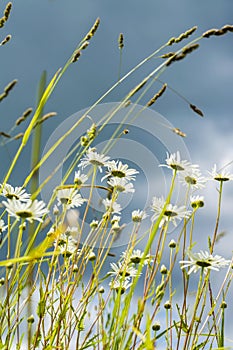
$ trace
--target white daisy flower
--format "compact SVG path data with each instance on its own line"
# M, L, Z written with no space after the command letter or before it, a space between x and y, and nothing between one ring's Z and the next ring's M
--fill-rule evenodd
M4 232L7 228L9 226L5 225L5 224L4 220L0 219L0 233Z
M105 207L105 210L108 211L109 211L110 209L111 213L120 214L121 210L121 205L116 202L112 202L111 200L107 199L103 199L103 201L102 202Z
M38 201L37 199L33 201L31 200L26 201L28 202L21 202L19 201L14 198L12 199L7 201L3 201L3 205L4 204L9 215L14 217L18 220L21 219L25 219L29 221L29 222L33 222L33 220L37 220L38 221L43 222L42 217L50 211L46 208L46 204L42 201Z
M166 164L162 164L159 166L163 166L173 169L171 170L182 171L187 170L191 168L196 168L197 166L190 163L189 161L185 160L181 160L180 153L178 150L177 152L169 155L168 151L167 153Z
M130 282L130 280L126 278L127 279L121 280L123 279L115 279L110 282L109 285L111 288L112 289L116 290L118 292L119 290L122 295L126 290L126 289L130 288L131 284L132 286L132 282Z
M207 172L211 175L210 179L218 181L223 182L231 180L233 180L233 174L230 174L226 169L226 168L221 171L217 171L217 167L216 164L215 164L211 172Z
M57 191L58 206L62 204L65 205L67 209L68 209L81 206L85 201L78 192L78 191L71 188L69 189L61 189Z
M140 222L148 216L145 212L140 210L141 209L136 209L138 210L134 210L131 215L132 215L132 221L135 222Z
M116 161L112 160L114 161L109 161L107 164L108 169L107 174L100 180L102 181L107 178L112 177L123 178L127 181L134 181L135 179L135 175L139 173L138 171L134 169L130 169L127 164L124 164L120 161Z
M77 241L71 236L67 233L64 233L60 235L60 236L54 243L54 245L64 257L70 257L75 254L79 254L81 252L79 251L81 250L77 249L78 245Z
M204 196L197 195L195 196L190 196L190 201L192 208L194 208L203 207L204 205Z
M2 191L1 195L7 198L7 199L11 199L16 198L14 199L19 200L23 202L28 201L30 198L30 194L26 193L26 190L22 187L15 187L15 188L9 184L5 184L4 187L1 183L1 187Z
M107 273L110 275L119 276L130 277L134 277L138 276L138 270L133 267L126 264L122 264L121 262L118 262L118 264L114 263L110 263L110 265L112 269L113 270Z
M135 192L135 190L132 183L128 183L126 179L124 178L116 177L112 177L107 183L109 186L113 188L119 192L129 193L130 192Z
M107 166L107 162L109 161L110 157L100 154L96 152L95 148L89 148L86 153L86 156L81 159L80 164L77 166L79 167L83 168L82 169L89 165L97 166L101 173L102 171L102 167Z
M158 227L162 227L166 222L172 222L174 226L178 226L177 225L176 221L179 220L179 221L183 219L184 218L188 218L190 214L190 212L186 210L185 206L183 206L179 207L170 203L169 203L166 208L164 212L163 217ZM154 214L151 219L152 222L159 218L160 215L164 208L165 202L164 198L162 196L161 198L153 197L151 207Z
M128 251L124 251L121 256L127 263L131 263L138 264L140 263L142 259L144 254L145 253L138 249L135 250L134 249L130 255ZM143 264L143 265L147 265L151 263L153 260L149 254L145 257Z
M88 179L88 176L84 174L82 174L80 170L76 171L75 170L74 183L79 186L83 185Z
M202 250L198 253L192 253L190 250L187 254L189 258L189 260L185 260L178 262L182 265L181 269L187 268L186 267L190 268L188 272L189 276L192 272L196 273L199 269L203 269L204 273L207 274L208 270L212 270L219 271L220 268L224 268L230 264L230 260L227 260L222 257L218 255L214 256L207 251L203 252Z
M201 173L198 168L189 168L189 170L185 171L179 172L180 178L180 182L184 185L192 189L200 189L204 188L206 183L207 179L202 176Z

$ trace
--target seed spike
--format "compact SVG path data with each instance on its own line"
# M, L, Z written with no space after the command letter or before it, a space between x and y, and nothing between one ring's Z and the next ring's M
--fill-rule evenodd
M0 46L6 45L5 44L11 40L11 35L8 35L1 41Z
M4 89L4 92L7 94L11 91L18 81L18 80L15 79L9 83Z
M100 23L100 18L97 18L94 24L90 30L87 34L84 39L84 41L90 40L94 35L98 28Z
M198 108L194 105L192 104L189 105L192 110L196 113L202 117L204 116L203 112Z
M187 136L186 133L182 132L179 128L173 128L172 131L178 135L182 137L186 137Z
M158 98L162 96L165 91L167 87L167 86L166 82L165 84L163 84L162 88L148 101L147 106L148 107L149 107L155 103Z
M120 50L122 50L124 46L124 38L123 33L120 33L119 35L118 42L118 46Z
M3 131L0 131L0 136L2 136L6 138L11 138L11 135Z

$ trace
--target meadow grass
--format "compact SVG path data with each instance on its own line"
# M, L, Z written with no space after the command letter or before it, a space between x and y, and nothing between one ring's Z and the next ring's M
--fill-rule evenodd
M219 237L219 224L221 213L223 189L233 177L226 169L213 168L206 177L202 175L198 165L182 158L178 149L164 157L164 166L168 171L169 189L165 198L154 194L149 208L138 208L138 203L134 203L135 209L131 213L131 229L127 231L121 221L121 207L117 200L125 195L134 193L134 186L137 181L138 171L119 159L111 159L108 152L128 133L127 124L129 118L135 119L147 108L153 106L169 86L166 82L148 101L138 115L134 115L134 103L138 104L155 82L159 82L163 72L199 48L199 42L213 36L220 36L233 31L233 26L227 25L219 29L212 29L193 39L197 28L193 27L177 37L170 38L165 44L143 60L125 75L121 76L122 51L124 46L123 33L119 35L120 63L118 81L85 112L80 119L41 156L41 131L47 119L55 114L44 114L43 110L51 94L70 65L75 64L91 43L100 23L98 18L63 67L57 71L46 86L46 73L41 76L37 107L34 113L28 109L16 122L12 132L17 132L17 126L30 118L23 134L1 133L9 143L19 139L19 147L1 184L1 214L0 229L1 233L0 324L0 349L120 349L224 349L226 344L225 335L225 323L227 308L227 296L231 292L232 270L232 261L215 254L215 247ZM38 173L42 166L71 133L88 119L90 126L67 155L66 159L71 161L58 187L52 189L52 195L48 204L38 199L43 188L63 164L64 159L43 182L39 181ZM218 186L218 207L213 234L207 238L206 245L200 252L195 249L195 224L200 210L204 210L205 199L199 193L208 181L214 181ZM111 110L97 124L92 121L91 112L119 85L153 57L159 63ZM25 177L24 182L14 187L9 184L16 165L30 138L33 138L31 170ZM114 131L103 149L99 150L97 140L119 110L128 108L125 117ZM174 204L174 192L180 181L185 185L186 193L183 203ZM101 209L96 214L92 205L95 190L101 191ZM122 235L127 235L128 243L115 253L115 242ZM14 80L3 89L0 100L6 99L18 80ZM6 25L11 9L9 2L0 21L1 27ZM203 116L202 110L181 96L197 115ZM224 269L224 275L220 283L213 283L220 269ZM170 129L178 138L187 136L179 128ZM172 226L177 227L173 240L168 232ZM12 37L7 36L0 45L6 45ZM177 275L179 280L177 293Z

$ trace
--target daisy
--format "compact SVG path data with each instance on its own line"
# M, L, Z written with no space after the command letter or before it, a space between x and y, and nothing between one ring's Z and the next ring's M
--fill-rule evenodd
M196 168L189 168L189 170L185 171L179 173L180 177L180 182L184 185L192 189L200 189L204 188L206 183L207 179L202 176L201 177L201 172Z
M137 250L133 250L130 254L128 251L124 251L121 256L123 259L130 263L138 264L142 261L144 253L144 252L140 251L142 250L136 249ZM151 263L152 261L152 259L150 255L148 254L145 258L143 262L143 265L147 265Z
M4 204L9 215L14 217L18 220L21 219L25 219L29 221L29 222L33 222L33 220L38 220L36 221L44 222L43 221L42 217L50 211L46 208L46 204L42 201L38 201L37 199L33 201L29 199L26 203L18 201L14 198L12 199L7 201L3 201L3 205Z
M0 233L4 232L7 228L9 226L5 225L4 220L0 219Z
M127 164L124 164L120 161L116 161L112 160L114 161L109 161L107 165L108 169L107 174L100 180L102 181L106 178L112 177L123 178L127 181L134 181L135 179L135 175L139 173L138 171L134 169L130 169Z
M163 217L158 227L162 227L165 223L171 221L175 227L176 226L177 226L176 220L181 220L184 218L188 218L190 214L190 212L186 210L185 206L183 206L179 207L170 203L166 206L166 210L164 212ZM152 211L154 211L154 214L151 219L152 222L159 218L159 217L164 209L165 201L163 197L159 198L153 196L151 208L152 206Z
M224 268L230 264L230 260L227 260L218 255L214 256L207 251L202 251L202 250L198 253L192 253L190 250L187 254L189 258L189 260L180 261L181 266L182 264L181 269L187 268L186 267L190 268L188 272L189 276L192 272L196 273L199 269L203 269L204 273L207 274L208 270L212 270L219 271L220 268Z
M110 282L109 285L111 288L112 289L116 290L118 292L119 290L122 295L132 284L129 279L125 278L127 279L121 280L123 279L115 279Z
M117 276L130 277L134 277L138 276L138 270L131 266L128 266L125 264L120 263L122 262L118 262L118 264L114 263L110 263L110 265L112 269L112 271L108 272L109 275L113 275L119 277Z
M107 166L107 162L109 161L110 157L100 154L96 152L95 148L89 148L86 153L86 156L82 159L81 160L79 165L77 166L79 167L83 168L82 169L89 165L97 166L101 173L102 171L102 167Z
M88 176L84 174L81 173L79 169L78 171L75 171L74 182L76 185L80 186L84 184L88 179Z
M134 210L131 215L132 215L132 221L135 222L140 222L148 216L145 212L138 209L136 210Z
M62 204L65 205L67 209L68 209L81 206L85 201L78 192L78 191L71 188L72 189L61 189L57 191L58 206Z
M202 196L197 195L195 196L190 196L190 201L192 208L194 208L203 207L204 205L204 197Z
M28 201L30 198L30 194L26 193L26 190L22 187L13 187L9 184L5 184L4 187L1 183L2 195L8 199L12 199L14 198L23 202Z
M77 242L73 237L68 234L70 233L64 233L60 235L60 236L54 243L54 245L58 250L64 257L70 257L75 254L79 254L81 250L77 249Z
M159 166L164 166L172 169L173 170L179 171L183 171L191 168L192 166L193 168L197 167L196 165L192 165L189 161L185 160L181 160L180 153L178 150L177 153L170 154L167 152L166 164L162 164Z
M112 202L111 200L107 199L103 199L103 201L102 202L105 207L105 210L108 211L109 211L110 209L111 213L120 214L121 209L121 205L116 202Z
M216 164L215 164L211 172L207 172L211 175L210 179L213 180L219 181L221 182L226 181L233 180L233 174L231 174L225 169L224 169L221 171L217 171L217 167Z
M119 192L129 193L130 192L135 192L135 190L132 183L128 183L126 179L124 178L116 177L112 177L107 183L109 186L113 188Z

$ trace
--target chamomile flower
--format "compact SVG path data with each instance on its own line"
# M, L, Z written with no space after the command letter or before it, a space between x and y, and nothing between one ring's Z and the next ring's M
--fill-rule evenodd
M4 206L5 205L6 209L10 216L15 217L17 220L24 219L28 220L29 222L33 222L33 220L36 220L40 222L44 222L43 221L42 217L50 211L46 208L46 204L42 201L38 201L37 199L33 200L35 201L29 200L26 202L22 202L14 198L12 200L8 199L8 201L3 201Z
M184 218L188 218L190 214L190 212L186 210L185 206L183 206L179 207L170 203L166 206L166 210L164 212L163 217L158 227L162 227L166 222L172 222L174 226L177 226L177 220L181 220ZM154 214L151 219L152 222L158 219L162 212L164 208L165 202L164 198L162 196L161 198L153 197L151 207Z
M101 181L102 181L105 179L110 177L123 178L127 181L134 181L135 179L135 175L138 174L138 171L134 169L128 168L130 167L126 164L124 164L120 161L116 161L112 160L114 161L109 161L107 165L108 169L107 174L103 177Z
M118 262L118 264L114 263L110 263L110 265L112 269L110 272L107 273L110 275L118 276L129 277L134 277L138 276L138 270L133 267L126 264L122 264L121 262Z
M0 194L10 200L14 198L23 202L28 201L30 198L30 194L26 193L26 190L22 187L15 187L15 188L9 184L5 184L4 186L1 184L2 193Z
M109 284L110 288L117 291L118 292L119 290L122 295L126 290L126 289L130 288L130 287L132 284L128 278L122 279L117 279L119 278L112 280Z
M5 226L4 220L0 219L0 234L6 230L8 226L6 224Z
M88 166L91 165L96 166L102 173L102 167L108 166L107 165L108 160L109 162L110 157L100 154L96 152L95 148L89 148L86 153L86 156L82 158L78 167L80 167L83 169Z
M83 185L88 179L88 176L84 174L82 174L80 170L76 171L75 170L74 183L79 186Z
M138 210L134 210L131 215L132 215L132 221L137 223L140 222L148 216L145 212L140 210L141 209L136 209Z
M207 251L202 251L202 250L198 253L192 253L190 250L187 254L189 258L189 260L183 260L179 262L182 266L181 265L181 269L183 269L187 267L189 268L188 272L189 276L192 272L196 273L198 270L203 269L204 273L207 274L208 270L212 270L219 271L220 268L224 268L230 264L230 260L227 260L222 257L218 255L214 256Z
M112 202L112 200L110 200L106 198L105 200L104 198L102 202L105 207L106 212L107 211L111 211L111 213L120 214L121 210L121 205L116 202Z
M144 253L144 252L140 251L142 250L136 249L137 250L133 250L130 254L128 251L124 251L121 256L127 263L131 263L138 264L142 261ZM143 262L143 265L147 265L151 263L152 261L152 259L150 255L148 254L145 258Z
M233 174L230 174L225 168L221 171L217 171L217 168L216 163L213 167L211 172L209 172L210 176L211 176L210 179L215 180L220 182L224 182L228 181L233 180Z
M58 206L62 204L66 206L66 209L68 209L81 206L85 201L78 192L78 191L71 188L69 189L61 189L57 191Z
M107 183L110 187L114 188L116 191L126 193L130 193L128 192L134 193L135 191L134 187L133 189L133 184L128 182L127 181L125 178L116 177L112 177Z
M191 189L200 189L204 188L206 183L207 179L201 175L201 173L198 168L190 168L186 171L179 172L180 178L180 182L187 187L188 187Z
M75 254L79 254L80 252L80 250L76 248L78 247L77 242L72 236L66 233L64 233L60 235L60 237L54 243L54 245L58 250L64 257L70 257Z
M191 167L195 168L196 166L197 165L192 165L189 161L185 160L181 160L180 153L178 150L176 153L173 153L169 155L168 151L167 153L166 164L163 164L159 165L162 166L170 168L173 170L179 171L183 171L188 169Z
M199 208L204 206L204 197L199 195L195 195L197 196L190 196L190 201L192 208Z

